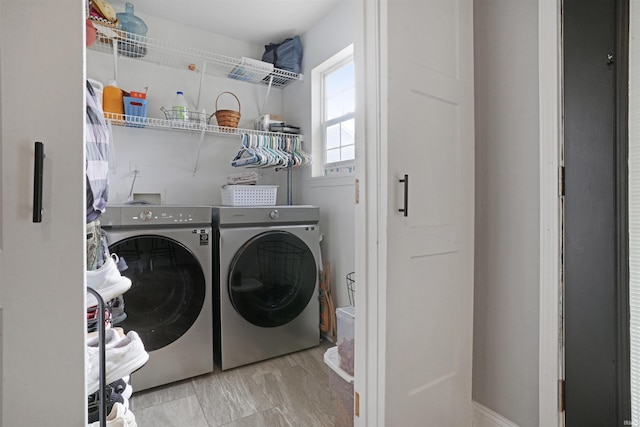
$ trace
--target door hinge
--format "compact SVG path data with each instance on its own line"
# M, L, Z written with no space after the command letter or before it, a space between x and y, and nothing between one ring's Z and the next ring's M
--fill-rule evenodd
M359 204L360 198L359 179L355 179L355 203L358 204Z
M563 166L559 166L559 196L565 196L565 167Z
M558 389L559 395L559 408L560 412L564 412L565 410L565 405L566 399L565 395L566 391L565 380L563 379L559 381L559 391Z

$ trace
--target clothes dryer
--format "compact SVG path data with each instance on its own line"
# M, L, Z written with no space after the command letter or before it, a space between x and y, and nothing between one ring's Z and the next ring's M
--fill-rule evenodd
M149 355L149 362L131 375L131 385L138 391L188 378L213 371L212 306L212 247L210 243L212 209L206 206L134 205L109 206L101 219L111 253L116 253L129 267L121 273L131 279L133 285L124 295L126 319L118 325L126 331L135 330L141 338Z
M312 206L278 206L274 207L214 207L214 360L224 370L308 348L319 345L320 341L319 324L318 273L321 263L319 240L319 208Z

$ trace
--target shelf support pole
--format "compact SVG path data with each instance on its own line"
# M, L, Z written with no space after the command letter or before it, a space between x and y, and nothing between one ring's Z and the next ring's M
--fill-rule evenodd
M115 143L114 141L112 119L104 119L107 125L109 136L109 147L110 145L109 154L109 165L111 172L115 174L117 171L117 160Z
M293 205L292 194L292 168L290 167L288 168L287 169L287 205Z
M200 105L202 89L203 86L206 69L207 61L203 60L201 71L200 83L198 91L197 101L196 106L196 111L200 111Z
M260 110L260 115L264 115L264 112L265 106L269 96L273 81L273 75L271 75L269 79L269 82L267 90L264 101Z
M205 129L204 127L201 131L198 145L195 159L194 163L193 174L195 177L196 173L200 154L203 141L205 134Z
M113 71L114 75L114 79L117 83L117 73L118 65L117 67L118 59L118 42L116 37L114 37L112 41L113 51L113 64L114 68Z

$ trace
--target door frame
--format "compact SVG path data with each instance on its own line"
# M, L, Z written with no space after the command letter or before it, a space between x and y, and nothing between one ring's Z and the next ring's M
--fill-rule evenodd
M539 161L540 181L540 210L539 321L539 425L552 426L562 426L562 416L559 403L559 381L562 377L563 355L559 340L561 333L562 278L561 274L562 208L560 201L560 167L562 163L562 140L561 113L562 109L561 88L562 49L561 40L561 0L538 0L539 107L540 155Z
M380 168L382 127L377 119L381 112L380 56L385 54L384 47L380 47L379 19L381 6L379 1L361 1L355 41L356 57L362 55L360 62L364 66L357 70L357 105L366 106L366 115L362 107L357 110L359 127L356 134L363 136L356 141L357 174L355 220L356 252L356 269L362 272L364 286L356 295L358 318L363 320L356 323L356 354L365 354L355 359L355 370L365 374L355 376L356 410L356 426L377 426L384 420L384 384L378 376L379 352L384 349L384 338L378 335L378 325L385 321L378 298L378 290L383 285L380 281L385 274L384 265L378 261L385 259L386 244L380 218L386 213L385 195L381 193L386 186ZM561 164L561 45L561 0L540 0L538 4L539 101L540 121L540 276L539 296L540 300L538 389L539 397L538 412L540 425L562 426L562 414L559 409L559 380L561 376L562 353L558 340L560 332L561 282L560 246L561 242L561 208L558 192L560 181L558 172ZM365 138L368 150L364 150Z
M616 185L616 207L617 211L616 220L617 224L616 229L618 237L617 247L618 255L616 270L618 287L617 303L618 307L617 325L618 333L618 342L617 351L619 363L617 368L618 392L618 423L623 424L631 420L632 415L631 388L631 364L630 350L631 343L630 316L629 221L629 171L628 167L629 155L629 99L630 49L631 29L630 25L631 13L630 0L617 1L616 58L617 67L616 72L616 160L617 164Z
M386 183L381 169L380 156L385 125L377 120L381 113L381 96L380 65L386 53L380 47L379 25L386 25L379 20L382 0L370 1L360 0L354 53L361 67L356 67L358 124L356 145L357 171L355 221L356 253L355 264L362 277L362 283L366 283L356 295L359 316L355 326L356 344L355 370L364 374L355 376L356 409L355 426L375 426L384 422L384 399L385 385L379 372L379 355L384 354L384 336L379 335L379 325L385 322L378 295L384 285L386 252L385 228L381 221L386 211ZM562 426L562 415L559 409L559 381L561 377L562 355L558 339L560 334L561 280L560 246L561 242L561 207L558 192L560 182L559 167L562 163L561 144L561 0L540 0L538 7L540 147L540 238L539 289L540 309L539 334L539 425ZM363 150L366 139L367 151Z
M380 170L382 124L378 119L381 114L381 91L380 70L381 56L379 23L381 0L359 0L356 15L357 19L354 42L354 56L356 63L356 203L354 211L355 219L355 267L364 285L355 295L355 304L358 310L355 325L355 372L362 373L354 376L355 426L375 427L384 424L384 376L379 374L380 366L379 356L384 356L384 336L379 333L379 325L385 321L379 300L380 290L383 285L380 280L385 277L386 243L384 229L379 219L384 218L385 207L383 190L387 183L379 181L384 177Z

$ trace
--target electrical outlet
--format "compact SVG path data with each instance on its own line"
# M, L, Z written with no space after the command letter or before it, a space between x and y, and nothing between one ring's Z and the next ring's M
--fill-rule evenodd
M130 176L134 176L139 177L141 176L141 165L139 161L131 161L129 170L130 172Z

